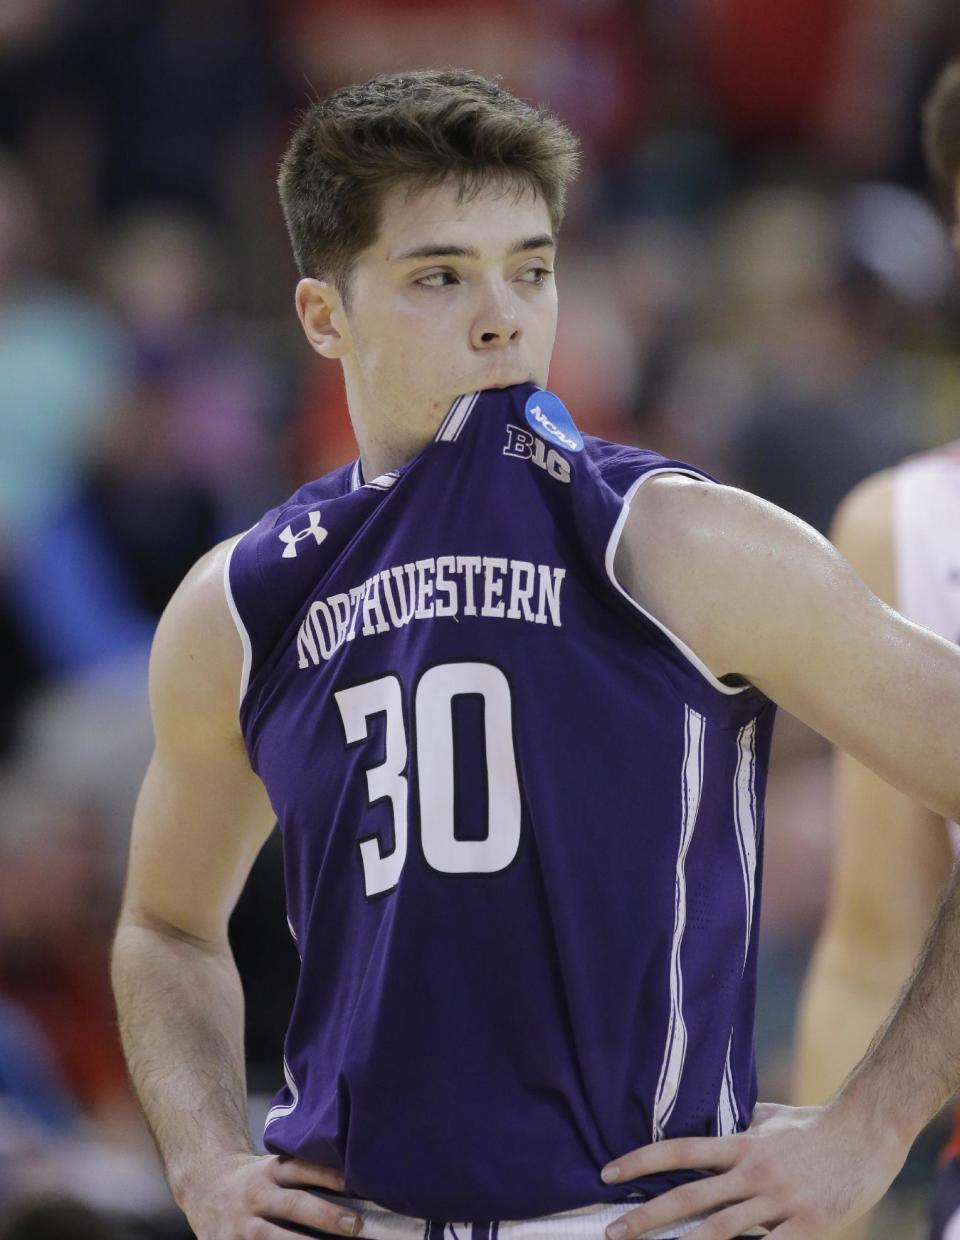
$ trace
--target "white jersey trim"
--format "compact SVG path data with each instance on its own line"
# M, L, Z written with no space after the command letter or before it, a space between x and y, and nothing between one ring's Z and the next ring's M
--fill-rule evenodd
M752 720L741 728L738 734L738 755L734 791L734 816L743 875L746 910L744 957L745 963L752 930L756 883L757 853L757 814L755 781L756 759L756 720Z
M740 729L738 735L738 756L734 781L733 798L734 820L744 884L745 916L744 969L752 933L755 898L758 840L757 835L758 820L755 783L756 761L756 721L752 720ZM736 1131L739 1118L732 1076L732 1051L733 1029L731 1029L717 1115L719 1135L728 1135Z
M453 442L458 438L481 393L477 391L463 395L455 400L444 417L434 437L433 442ZM393 470L365 482L362 477L361 462L359 457L353 464L350 476L350 490L355 491L364 487L384 491L392 487L399 477L399 470Z
M667 1125L676 1105L687 1049L688 1035L683 1013L684 996L681 951L686 921L686 895L685 862L697 821L704 773L704 717L689 707L685 707L685 747L681 779L682 820L675 875L675 917L670 966L670 1009L663 1060L653 1110L653 1140L664 1140Z
M470 1240L474 1225L496 1240L596 1240L603 1235L605 1228L639 1204L635 1201L597 1204L539 1218L478 1224L467 1222L447 1222L443 1224L444 1240ZM359 1213L362 1217L361 1240L424 1240L439 1221L412 1217L393 1213L370 1201L355 1196L324 1197L330 1203ZM687 1235L709 1216L699 1215L664 1228L644 1232L644 1240L669 1240ZM767 1228L757 1227L740 1234L760 1237L768 1234Z
M398 479L398 474L395 470L381 475L365 484L367 487L384 491L390 489Z
M636 601L617 579L614 568L615 557L634 495L641 485L654 476L668 474L688 476L700 481L705 480L699 474L673 466L650 470L636 479L624 496L621 511L608 542L605 558L605 567L610 581L632 606L663 632L692 665L714 689L728 696L734 696L745 692L750 686L729 686L716 677L694 651L678 636Z
M480 395L479 391L462 395L454 402L440 426L435 437L436 442L444 441L449 442L455 441L461 432Z
M252 663L252 648L249 634L237 608L230 581L230 567L234 551L248 530L238 536L229 547L224 561L223 574L224 589L229 610L242 644L243 656L238 705L242 705L247 692Z
M284 1057L283 1066L286 1085L292 1096L292 1103L273 1106L268 1112L264 1124L264 1132L276 1120L290 1115L298 1106L300 1099L299 1090L288 1064Z
M717 1116L718 1136L733 1135L737 1130L739 1115L733 1086L731 1061L732 1053L733 1029L729 1037Z

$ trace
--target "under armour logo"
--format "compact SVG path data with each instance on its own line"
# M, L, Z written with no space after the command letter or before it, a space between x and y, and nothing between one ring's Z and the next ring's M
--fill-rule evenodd
M295 558L297 554L296 544L305 537L312 536L318 545L322 543L327 536L328 532L320 523L320 510L314 510L309 513L309 526L295 534L290 524L277 536L285 545L282 554L282 558Z

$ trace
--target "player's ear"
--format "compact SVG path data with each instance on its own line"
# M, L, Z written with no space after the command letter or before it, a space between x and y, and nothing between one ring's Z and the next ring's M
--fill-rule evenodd
M311 347L323 357L335 359L343 357L347 351L347 345L340 328L344 326L342 301L334 286L327 281L313 278L302 278L297 284L295 298L298 316Z

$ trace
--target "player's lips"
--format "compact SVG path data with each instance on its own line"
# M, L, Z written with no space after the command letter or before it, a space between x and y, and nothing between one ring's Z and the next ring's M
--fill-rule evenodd
M474 386L474 390L501 389L519 384L536 381L529 367L501 366L494 364L489 367L484 367L485 372Z

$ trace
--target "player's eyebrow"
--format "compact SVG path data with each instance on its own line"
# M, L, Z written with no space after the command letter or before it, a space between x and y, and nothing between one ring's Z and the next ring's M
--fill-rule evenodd
M393 261L397 262L421 259L448 257L456 257L476 260L480 259L480 253L476 248L440 243L431 243L405 251L393 257ZM555 247L555 239L549 234L539 234L516 242L507 252L507 257L525 252Z

